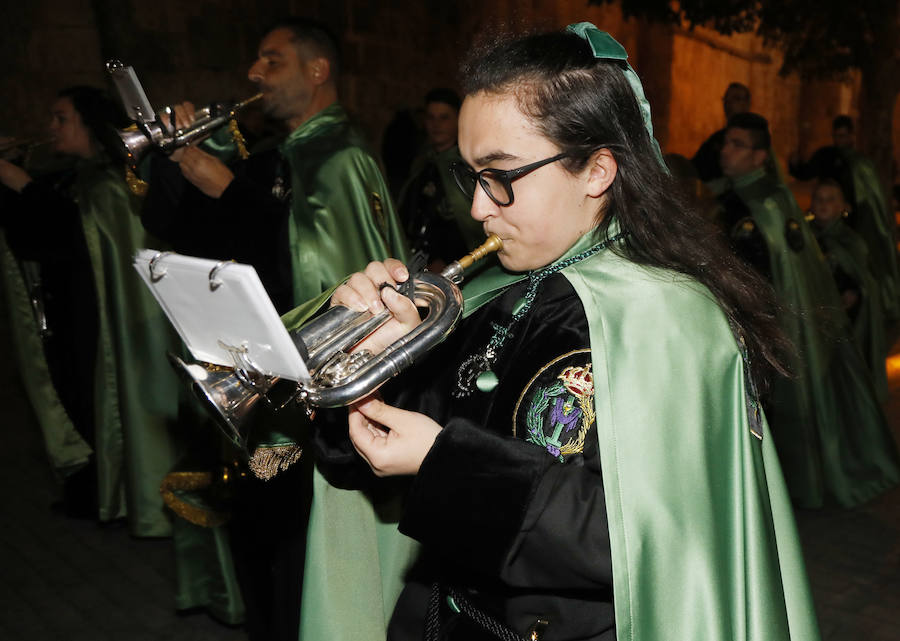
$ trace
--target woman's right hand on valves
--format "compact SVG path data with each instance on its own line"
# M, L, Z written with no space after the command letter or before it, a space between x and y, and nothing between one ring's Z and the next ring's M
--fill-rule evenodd
M416 306L405 296L396 291L396 285L405 282L409 277L408 271L401 261L394 259L388 259L383 262L370 262L365 271L355 273L343 284L336 289L331 300L331 305L343 305L357 311L368 311L375 315L387 308L394 317L383 325L378 330L357 346L356 350L367 349L376 354L416 327L421 321Z

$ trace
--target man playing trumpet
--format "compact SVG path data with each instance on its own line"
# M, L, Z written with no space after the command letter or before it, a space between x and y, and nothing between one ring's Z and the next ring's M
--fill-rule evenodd
M168 158L157 156L152 161L150 187L143 217L144 226L171 242L179 253L252 263L280 313L311 298L373 260L406 255L405 244L379 166L338 101L337 82L341 68L337 40L324 26L309 20L289 19L277 23L264 37L248 76L261 90L264 113L285 127L287 137L230 166L198 146L180 149ZM251 639L296 638L304 544L309 466L296 464L264 484L253 478L236 491L229 531L239 581L247 611L247 629ZM267 442L257 447L258 458L251 459L251 469L269 466L282 471L301 457L298 446ZM203 566L204 546L211 546L208 536L222 537L222 531L196 530L182 529L193 542L193 553L182 544L180 562L189 564L194 574L209 574L218 570ZM175 108L175 127L188 127L193 119L193 106L186 102ZM216 595L180 595L179 608L209 605Z
M277 23L262 40L257 58L247 76L261 89L263 112L290 132L278 145L265 146L247 160L230 166L198 147L188 147L171 154L183 178L197 189L191 193L169 164L156 159L144 219L145 226L174 243L180 252L217 258L232 258L253 264L280 312L312 297L371 260L404 254L405 245L377 163L338 100L337 82L340 71L340 55L335 37L319 23L302 19L288 19ZM175 107L175 127L188 127L194 118L193 104L184 103Z

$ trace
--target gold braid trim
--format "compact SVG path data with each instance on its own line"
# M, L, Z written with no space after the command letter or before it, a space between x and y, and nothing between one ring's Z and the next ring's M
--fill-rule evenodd
M249 468L257 478L267 481L272 479L279 472L285 470L300 459L303 449L293 444L288 446L266 447L260 447L255 450L249 459Z
M145 196L148 190L149 186L147 182L139 178L134 172L130 166L127 166L125 172L125 180L130 190L136 195L141 197Z
M174 491L188 491L209 488L213 481L213 475L209 472L172 472L165 476L160 487L160 493L165 504L176 514L187 521L198 526L211 528L223 525L231 516L226 513L222 513L186 502L177 495Z
M249 153L246 147L246 141L239 128L236 120L233 118L229 120L228 129L237 148L239 154L242 159L246 159L249 157Z

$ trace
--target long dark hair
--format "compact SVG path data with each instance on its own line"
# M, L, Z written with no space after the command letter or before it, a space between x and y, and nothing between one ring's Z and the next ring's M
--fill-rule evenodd
M686 203L679 188L657 157L655 144L646 129L637 100L623 72L624 62L595 58L589 45L575 33L563 32L497 38L477 44L460 67L464 93L514 94L520 109L546 138L570 155L561 162L570 173L580 172L597 149L608 149L617 162L618 172L608 191L596 230L600 239L608 236L609 225L615 220L628 237L616 251L636 263L674 270L694 278L712 292L726 315L734 332L745 339L753 380L764 390L773 371L786 375L787 371L782 362L791 349L775 318L778 308L773 290L765 280L730 251L720 230Z
M58 92L57 98L69 98L95 142L111 159L120 156L118 147L122 145L115 132L116 129L123 128L131 123L120 104L112 99L108 94L99 88L83 85L66 87Z

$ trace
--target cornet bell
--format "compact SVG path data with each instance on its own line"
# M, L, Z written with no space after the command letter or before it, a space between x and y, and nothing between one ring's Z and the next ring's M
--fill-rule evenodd
M139 130L136 125L116 132L121 144L115 146L119 154L120 160L133 169L136 169L140 162L155 145L154 141L143 132Z
M228 440L241 450L246 450L247 438L247 417L263 397L258 389L250 388L236 377L233 369L214 366L206 367L196 363L189 364L173 354L169 354L170 363L182 379L189 384L193 393L209 411L209 413Z
M463 297L458 285L464 269L502 246L501 239L492 235L482 246L450 265L440 275L424 272L411 277L414 288L413 299L428 311L416 327L377 354L354 348L392 317L387 309L376 314L366 311L355 311L341 305L334 306L293 332L291 336L312 377L307 381L294 381L261 375L252 363L235 360L236 368L187 364L177 357L171 356L173 365L191 386L195 394L206 406L230 441L246 453L249 428L246 418L261 401L276 411L295 401L305 408L311 417L313 407L333 408L349 405L370 394L388 380L410 366L452 332L462 315Z

